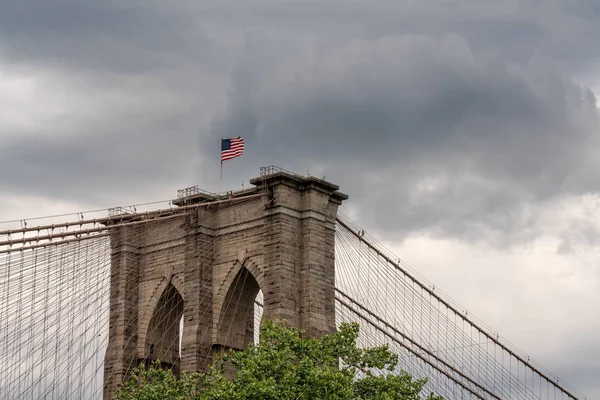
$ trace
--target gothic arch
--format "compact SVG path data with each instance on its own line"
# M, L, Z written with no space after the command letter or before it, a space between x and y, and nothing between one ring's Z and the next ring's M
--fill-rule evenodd
M219 346L238 349L243 349L254 340L254 301L261 287L263 276L256 264L246 259L243 263L237 261L227 274L220 289L215 298L215 312L213 322L213 343Z
M183 292L184 285L178 275L170 275L172 276L162 278L159 283L153 291L152 294L143 308L142 317L139 322L138 327L138 335L141 340L138 349L138 358L143 358L147 355L145 345L148 327L153 314L159 300L169 284L172 284L183 298Z
M180 279L179 275L171 275L170 280L171 284L175 287L184 300L185 300L184 293L184 282Z
M215 304L218 305L222 304L225 297L240 270L243 268L247 269L261 288L264 280L263 273L256 263L249 259L246 259L242 261L244 262L236 261L232 267L227 273L215 297ZM221 308L217 307L215 318L218 320Z
M179 350L180 324L184 308L184 299L180 292L176 286L182 284L178 280L168 279L164 278L154 292L144 313L144 317L140 331L140 343L143 347L137 350L140 352L139 357L147 361L160 360L164 366L178 370L179 364Z

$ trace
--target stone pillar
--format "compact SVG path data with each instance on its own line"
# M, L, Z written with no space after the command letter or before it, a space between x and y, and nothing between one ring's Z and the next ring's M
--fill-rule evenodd
M185 239L185 270L184 274L185 284L185 291L184 328L182 342L182 370L193 371L200 371L212 363L212 351L211 330L213 318L213 267L215 248L215 241L213 229L214 211L200 209L189 215L187 224L188 234Z
M308 336L318 336L335 331L335 274L334 251L335 221L338 207L348 196L338 191L338 186L314 177L304 177L284 172L280 172L251 180L253 184L260 185L268 190L271 195L271 204L266 213L264 244L264 285L263 289L265 318L275 320L284 319L291 325L305 330Z
M131 371L135 368L137 359L136 355L138 314L138 288L140 280L139 269L140 265L139 240L139 229L132 227L119 228L112 232L111 239L112 250L111 259L110 315L109 320L109 340L104 362L104 399L113 398L112 394L119 384L130 375Z

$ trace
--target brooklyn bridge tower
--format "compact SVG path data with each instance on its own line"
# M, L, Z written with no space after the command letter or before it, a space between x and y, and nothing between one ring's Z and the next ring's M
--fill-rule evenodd
M274 168L262 168L260 177L250 180L253 188L221 195L205 193L196 188L180 191L173 210L141 223L134 223L136 217L124 215L119 227L111 230L111 277L109 342L105 358L104 375L104 398L111 398L114 390L139 363L160 360L164 366L175 370L202 371L211 363L215 353L227 349L243 349L254 339L255 300L262 289L264 317L272 320L285 319L289 324L306 330L308 335L318 336L335 330L335 302L334 245L335 222L338 206L347 198L336 185L311 176L305 177Z

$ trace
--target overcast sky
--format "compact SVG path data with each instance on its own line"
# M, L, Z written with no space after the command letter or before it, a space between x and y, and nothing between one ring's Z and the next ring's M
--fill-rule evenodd
M596 92L600 93L600 2L596 0L375 0L367 1L183 0L0 0L0 220L141 203L175 197L176 189L197 184L206 190L219 191L219 138L243 136L247 143L245 156L225 163L225 188L237 189L269 164L326 177L351 196L343 211L381 240L412 266L507 338L590 398L600 398L600 247L600 128Z

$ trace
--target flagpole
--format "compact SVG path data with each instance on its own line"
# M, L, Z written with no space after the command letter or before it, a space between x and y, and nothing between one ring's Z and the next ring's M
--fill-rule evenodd
M223 171L223 157L222 152L223 154L223 138L220 139L221 144L220 163L220 186L219 195L223 194L222 193L222 189Z

